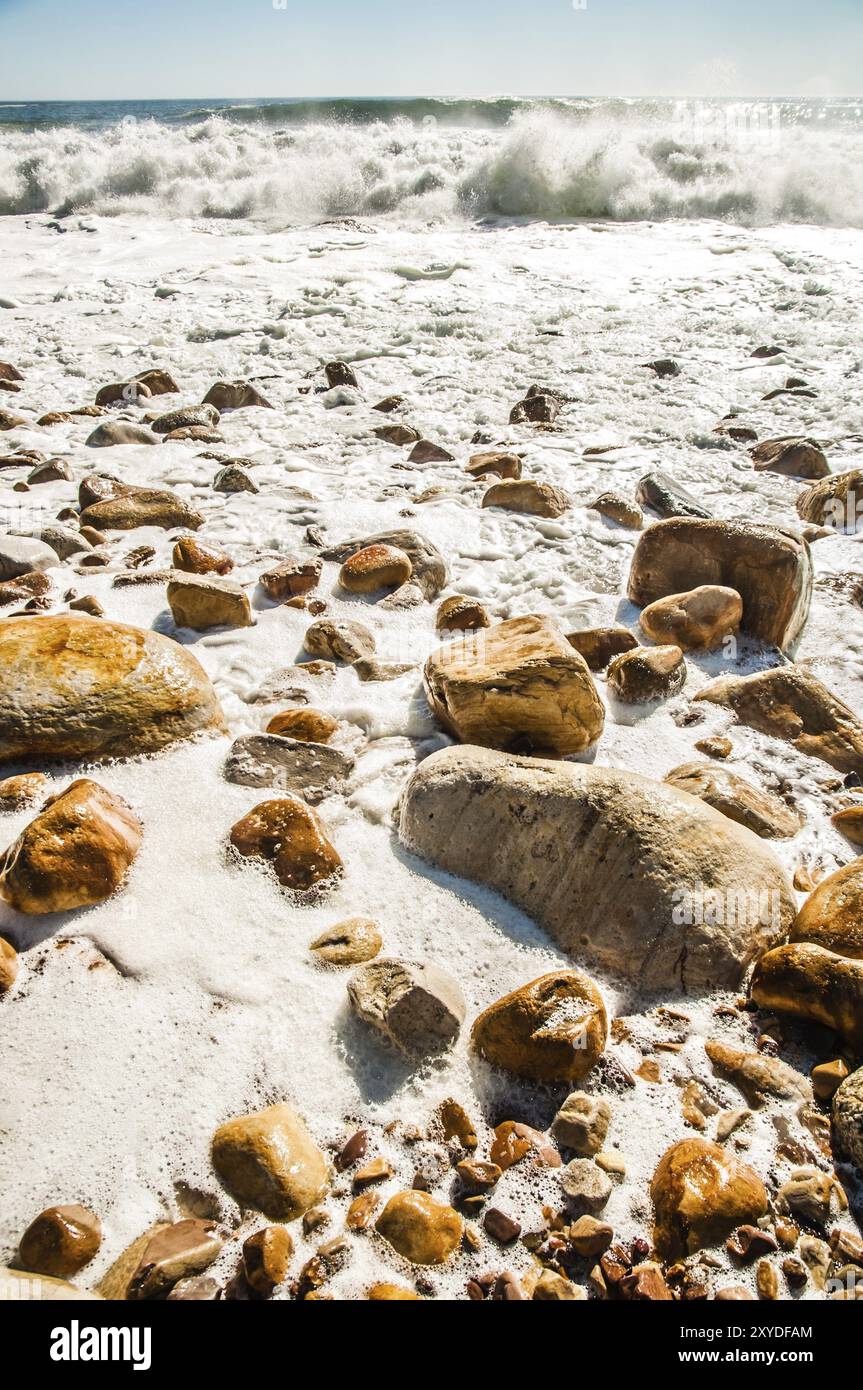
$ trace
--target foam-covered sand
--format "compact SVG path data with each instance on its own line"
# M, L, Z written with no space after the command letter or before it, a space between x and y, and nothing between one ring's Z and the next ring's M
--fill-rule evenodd
M629 492L651 464L666 469L719 515L794 523L795 480L754 471L746 453L711 431L732 407L763 436L804 432L822 439L834 470L861 465L860 377L863 235L851 230L786 225L753 230L712 221L588 225L355 222L272 231L242 221L145 219L123 210L113 217L20 217L0 222L1 295L16 306L0 309L0 354L24 371L24 390L1 403L29 416L90 402L98 386L156 365L170 369L192 403L218 378L250 377L277 408L224 415L225 452L250 458L260 494L225 497L210 490L217 465L194 444L85 450L90 421L9 431L1 442L67 457L76 478L104 468L132 482L170 485L207 514L201 537L226 547L249 583L267 566L262 553L295 553L312 523L332 540L407 525L430 537L451 563L451 590L480 597L496 620L530 611L552 613L564 628L637 618L622 595L635 537L585 507L607 487ZM472 1017L494 998L565 959L536 926L494 895L430 869L401 851L393 831L392 810L416 760L447 742L429 717L417 671L388 684L364 684L346 668L313 688L312 703L342 720L359 757L347 793L319 807L347 870L336 893L314 906L296 906L268 873L228 862L228 828L266 793L225 783L220 772L230 740L197 742L151 758L98 768L97 779L129 800L144 824L144 844L123 893L99 908L55 918L23 918L0 905L0 930L22 953L20 980L0 1011L0 1259L8 1262L27 1223L49 1203L81 1201L100 1214L105 1234L100 1255L77 1279L91 1288L123 1247L156 1219L214 1212L232 1225L239 1215L210 1170L209 1139L222 1119L279 1099L293 1101L323 1145L340 1142L362 1123L398 1169L382 1194L409 1185L425 1151L382 1131L391 1120L422 1126L441 1097L456 1096L480 1125L483 1157L490 1124L512 1117L547 1124L564 1092L523 1086L491 1071L468 1052L468 1026L451 1055L416 1070L383 1049L346 1011L345 972L317 969L306 947L327 924L360 913L379 921L386 953L433 961L458 975ZM729 665L717 654L689 657L686 692L646 715L611 709L595 761L659 777L694 755L694 739L727 731L735 744L731 767L762 787L789 793L805 817L805 829L774 848L790 869L805 862L832 870L854 856L827 818L834 771L703 706L701 724L679 723L695 689ZM714 1077L702 1049L705 1035L755 1045L753 1016L716 1017L717 998L675 1001L692 1022L642 1015L608 1049L630 1072L654 1055L663 1079L613 1093L611 1140L628 1167L604 1214L622 1238L650 1232L647 1181L662 1150L685 1134L679 1082L694 1076L721 1110L743 1106L739 1091ZM191 643L219 692L233 736L260 729L284 702L255 703L262 682L299 658L308 615L260 601L254 628L179 639ZM816 600L797 656L854 708L860 708L863 612L825 580L860 569L860 538L836 536L815 543ZM525 449L525 473L564 486L576 505L556 522L479 509L483 486L466 484L462 470L477 431ZM343 594L328 563L320 588L331 617L354 616L373 629L383 658L420 662L435 644L432 604L399 614ZM110 572L76 575L65 566L56 584L99 596L111 618L175 634L161 585L112 589ZM774 1159L777 1119L815 1161L824 1162L790 1104L762 1108L740 1133L741 1152L773 1186L793 1165ZM406 467L406 453L374 440L372 404L394 391L407 398L403 417L456 455L456 463ZM76 484L57 482L14 495L21 470L2 473L3 529L33 528L75 499ZM494 1203L536 1229L542 1202L557 1200L555 1179L518 1165L499 1183ZM358 1236L353 1261L329 1286L337 1296L357 1296L379 1275L413 1276L380 1241ZM556 434L509 428L508 410L534 380L572 396ZM447 1271L428 1271L425 1287L441 1296L462 1296L467 1277L488 1267L524 1268L530 1257L520 1248L460 1256ZM337 357L354 363L363 393L316 395L320 364ZM146 539L164 567L171 547L156 530L113 541L115 561ZM760 399L792 373L818 390L815 398ZM637 364L664 355L680 361L682 376L663 383ZM342 1178L331 1201L330 1237L341 1232L349 1184ZM755 670L773 658L741 641L737 670ZM610 1010L631 1008L619 981L601 980ZM8 844L33 813L3 817L0 842ZM294 1273L313 1249L294 1223ZM789 1026L785 1059L809 1068ZM777 341L781 358L751 359L752 348ZM713 1286L751 1277L703 1269ZM598 443L623 446L600 459L583 453ZM232 1271L238 1248L230 1245L218 1268ZM681 1051L655 1051L656 1041L680 1041Z

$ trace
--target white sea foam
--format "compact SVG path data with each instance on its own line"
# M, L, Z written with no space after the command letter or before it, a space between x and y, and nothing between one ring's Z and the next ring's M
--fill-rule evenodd
M796 221L839 226L863 226L863 130L857 125L775 124L717 126L700 118L647 117L644 113L575 112L538 106L513 110L506 125L451 125L431 117L419 122L403 116L359 124L334 120L278 125L215 114L178 126L142 119L93 130L68 127L6 128L0 139L0 213L148 213L207 218L254 218L285 225L348 215L408 219L483 217L654 219L716 217L743 224Z

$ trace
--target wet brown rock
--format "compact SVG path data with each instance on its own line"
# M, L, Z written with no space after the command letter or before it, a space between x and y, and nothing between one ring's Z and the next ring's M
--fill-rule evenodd
M346 1229L354 1231L363 1231L369 1229L373 1223L374 1217L380 1205L381 1195L370 1189L353 1198L346 1213L345 1222Z
M242 1205L256 1208L275 1221L291 1221L315 1205L329 1185L329 1171L325 1158L312 1139L302 1118L287 1104L279 1104L226 1122L215 1133L212 1144L213 1164L223 1183Z
M770 950L758 960L751 982L751 996L759 1006L821 1024L838 1032L849 1045L859 1050L863 1049L863 961L838 955L819 946L806 943L793 943Z
M50 787L50 780L42 773L34 772L11 777L0 781L0 812L13 812L25 809L46 796Z
M314 811L297 798L287 797L261 803L235 824L230 833L230 842L242 857L262 860L271 863L279 881L285 887L304 892L326 883L341 874L342 862Z
M522 470L521 460L518 455L497 450L479 452L471 456L465 470L468 475L477 479L492 475L505 479L520 479Z
M708 1040L705 1044L706 1052L715 1069L735 1083L746 1097L751 1106L757 1107L772 1099L809 1101L812 1097L812 1089L806 1078L781 1059L761 1053L744 1051L717 1040Z
M204 398L203 404L214 406L218 414L224 411L255 407L272 409L271 405L252 383L243 380L218 381L209 389Z
M485 1194L492 1190L500 1179L503 1171L499 1165L494 1162L485 1162L472 1159L465 1159L456 1164L456 1172L465 1192L472 1195Z
M444 1264L460 1246L463 1230L462 1218L452 1208L436 1201L425 1192L411 1190L398 1193L390 1198L376 1223L376 1230L393 1248L399 1255L415 1264L429 1266Z
M368 1301L422 1301L421 1296L413 1291L392 1283L377 1283L368 1290L367 1297Z
M15 413L4 409L0 409L0 431L7 431L24 426L26 426L30 423L26 418Z
M122 800L89 779L78 779L65 790L47 801L37 816L0 858L0 897L16 910L28 914L43 914L70 910L103 902L121 886L142 842L142 828L136 816Z
M585 1301L587 1297L587 1291L583 1286L575 1284L564 1276L549 1269L544 1269L539 1276L532 1292L532 1299L539 1301Z
M132 1301L162 1299L179 1280L200 1273L211 1265L221 1251L223 1242L213 1221L190 1218L163 1227L149 1238L127 1286L126 1298Z
M415 444L408 457L410 462L421 464L436 462L450 462L454 460L454 456L446 449L426 439L419 439Z
M167 587L167 599L175 623L178 627L201 631L223 627L234 628L252 626L254 622L248 597L242 587L229 580L189 573L183 577L171 580Z
M743 601L743 629L785 651L801 632L808 613L812 587L812 570L808 546L793 530L741 521L719 521L675 517L656 523L643 533L634 552L628 584L628 598L643 608L664 597L705 585L735 589Z
M95 406L104 407L115 405L132 405L141 400L149 399L153 393L146 382L140 380L109 383L98 390L95 397Z
M466 631L483 629L491 626L491 618L485 606L476 600L458 595L454 595L442 601L437 610L435 617L436 631Z
M538 387L531 387L525 397L512 408L509 418L511 425L525 422L550 424L554 422L560 410L561 402L557 396L549 392L544 392Z
M722 676L698 692L695 698L731 708L740 722L761 732L791 743L802 753L823 760L839 771L863 773L863 725L851 709L805 668L788 664L744 677Z
M146 387L152 396L178 393L180 388L171 374L163 369L156 368L147 370L137 375L134 380Z
M450 1097L441 1103L436 1112L434 1123L439 1126L446 1141L456 1139L465 1151L474 1152L478 1145L478 1141L475 1126L461 1104Z
M557 518L564 514L571 505L571 499L559 488L551 484L528 479L506 479L490 487L483 496L482 508L496 507L511 511L549 518Z
M822 479L831 473L826 456L814 441L800 436L790 436L765 440L756 445L750 452L756 471L765 471L808 479Z
M528 1125L513 1121L506 1121L496 1126L490 1150L491 1161L503 1171L526 1159L539 1166L549 1168L562 1168L562 1160L556 1147L544 1134Z
M202 542L193 537L187 536L179 539L173 547L172 564L174 568L183 572L199 575L214 573L220 575L227 575L234 568L234 561L228 554L219 548Z
M405 402L403 396L396 394L391 394L380 401L372 407L376 411L383 413L391 413L401 408Z
M841 832L849 841L859 847L863 847L863 806L856 805L839 810L831 816L831 821L835 828Z
M715 809L763 838L788 838L797 834L803 825L800 816L788 809L780 798L752 786L728 769L700 763L688 763L674 769L666 775L665 781L679 790L697 797Z
M91 526L101 531L132 530L144 526L152 526L167 530L181 527L196 531L203 523L203 516L177 495L169 491L156 489L141 489L131 493L124 493L87 505L80 514L81 526Z
M249 1286L259 1295L269 1297L277 1286L285 1281L293 1249L293 1240L284 1226L266 1226L243 1241L243 1270Z
M382 600L381 607L386 609L410 606L425 599L431 601L446 587L449 578L447 565L442 554L435 546L419 533L405 529L398 529L369 536L349 539L322 551L323 558L341 563L357 551L376 544L390 545L405 552L411 560L413 571L411 581L405 586Z
M154 632L69 614L52 617L6 619L0 630L0 762L128 756L157 750L196 733L224 730L223 716L209 679L195 657L182 646Z
M598 512L605 517L628 529L641 530L644 519L640 506L616 492L610 491L600 494L590 505L590 509Z
M849 1074L849 1068L842 1058L838 1058L817 1065L812 1068L811 1077L814 1094L819 1100L826 1101L831 1100L837 1089Z
M371 632L363 625L355 621L321 619L307 627L303 640L305 651L311 656L352 663L361 658L374 656L375 640Z
M0 936L0 997L11 989L17 977L19 968L19 961L17 953L12 945L4 938Z
M796 901L784 870L764 842L710 808L664 784L621 771L504 755L480 748L455 747L430 755L416 769L402 797L399 832L403 845L448 871L494 888L529 913L565 949L650 991L673 987L690 991L736 986L751 961L787 929L796 913ZM723 909L721 923L694 909L705 884L718 893ZM766 895L774 910L767 921L751 907Z
M389 1160L382 1156L376 1156L364 1164L355 1172L353 1180L353 1188L355 1192L360 1192L387 1180L394 1175L395 1169Z
M684 650L710 650L722 644L723 640L738 630L743 614L743 605L740 596L735 590L713 585L703 585L688 592L666 596L648 605L641 613L640 622L643 629L651 639L657 642L675 644Z
M673 1295L658 1264L651 1262L646 1262L634 1267L632 1271L621 1280L618 1287L619 1295L622 1299L629 1301L673 1301Z
M411 578L413 566L408 555L394 546L378 544L363 548L348 558L342 566L339 575L339 582L342 588L352 593L368 594L399 586Z
M320 559L306 560L288 559L261 575L259 582L269 598L278 603L283 603L292 598L303 596L316 588L319 582L322 570L322 563Z
M218 471L212 483L214 491L227 495L234 495L242 493L257 494L260 489L248 471L238 463L231 462L227 464ZM175 439L177 435L173 434L166 437L167 440Z
M71 1278L94 1258L101 1244L101 1225L97 1216L85 1207L75 1204L48 1208L39 1214L24 1233L19 1246L19 1258L23 1269L39 1274L60 1278Z
M729 738L710 736L695 742L695 749L707 756L720 760L728 758L733 751L733 745Z
M687 677L687 669L681 648L675 645L652 647L636 647L613 658L609 665L607 678L609 687L616 697L624 703L638 703L671 697L683 688Z
M24 380L23 374L13 364L6 362L0 362L0 380L7 382L19 382Z
M378 955L382 946L382 937L376 923L363 916L340 921L327 929L312 941L309 948L317 959L334 966L356 965L370 960Z
M700 1138L691 1138L672 1145L661 1158L653 1176L650 1191L656 1214L654 1238L658 1252L666 1259L676 1260L720 1242L738 1225L756 1223L768 1210L768 1199L763 1184L754 1170L736 1160L717 1145Z
M338 721L328 714L309 707L283 711L273 716L267 725L266 732L304 742L327 744L339 728Z
M375 428L373 432L377 438L399 447L404 447L410 444L415 444L419 442L420 438L419 432L412 427L399 423L394 423Z
M584 1258L597 1258L603 1255L610 1247L614 1238L613 1228L607 1223L599 1220L594 1215L584 1214L570 1226L567 1235L568 1241L578 1255Z
M600 671L606 668L613 657L636 648L638 644L637 639L628 629L620 627L601 627L568 633L566 639L573 648L582 655L591 671Z
M603 1000L593 981L580 971L559 970L542 976L496 1001L475 1020L472 1032L473 1045L487 1061L519 1076L538 1081L577 1081L587 1075L604 1049L607 1040L608 1022Z
M423 671L430 705L444 727L463 741L500 749L535 748L564 754L583 750L598 739L604 723L604 710L585 662L549 620L532 616L513 619L441 647L430 656Z
M816 945L843 956L863 960L863 861L859 858L820 881L798 913L790 932L789 941Z
M82 612L87 614L92 617L101 618L105 616L105 608L97 598L93 595L84 595L70 601L69 606L70 612Z
M330 362L325 365L324 369L329 389L341 386L357 387L359 383L353 369L346 363L340 360Z

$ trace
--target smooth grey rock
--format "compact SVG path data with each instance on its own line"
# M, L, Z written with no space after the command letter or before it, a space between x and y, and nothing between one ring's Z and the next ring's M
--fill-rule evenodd
M295 740L278 735L265 733L244 736L236 740L231 749L224 768L224 777L231 782L256 787L277 788L315 802L341 787L353 769L355 759L340 750L323 744Z
M146 426L122 420L106 420L96 427L85 441L86 447L111 447L121 445L157 445L162 443L157 434Z
M28 536L28 538L38 540L55 551L60 560L66 560L75 555L92 551L94 547L76 530L58 523L43 528L37 533L14 533Z
M0 581L4 582L34 570L43 572L60 564L60 558L56 551L49 545L33 538L10 535L0 536Z
M576 1158L560 1170L558 1179L570 1210L576 1215L594 1215L603 1209L609 1200L613 1186L610 1178L590 1158Z
M641 504L650 508L664 518L680 516L704 519L711 519L712 513L698 501L695 497L664 472L658 471L646 475L639 480L636 489L636 497Z

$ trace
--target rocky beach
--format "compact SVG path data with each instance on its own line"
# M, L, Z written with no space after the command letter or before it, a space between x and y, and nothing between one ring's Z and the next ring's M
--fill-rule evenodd
M660 114L518 109L442 112L441 103L336 122L315 111L97 114L77 124L0 119L0 1282L0 1295L152 1300L852 1300L863 1296L863 530L863 208L856 117L786 120L781 148L685 146Z

